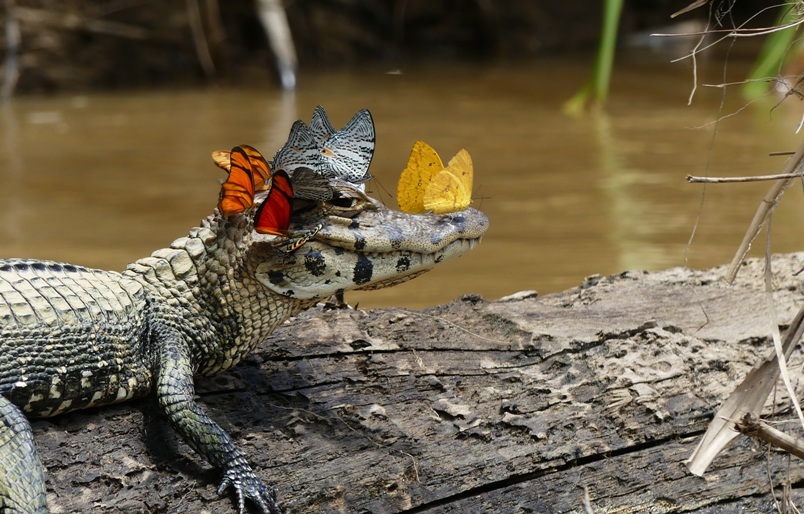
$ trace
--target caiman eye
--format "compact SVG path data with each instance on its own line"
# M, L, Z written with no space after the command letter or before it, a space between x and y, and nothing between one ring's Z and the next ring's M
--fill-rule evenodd
M357 199L354 197L343 196L336 191L332 198L329 202L334 206L341 208L349 209L355 207L357 203Z

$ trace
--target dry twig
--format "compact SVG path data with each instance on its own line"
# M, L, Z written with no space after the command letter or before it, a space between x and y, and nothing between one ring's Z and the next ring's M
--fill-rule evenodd
M719 409L696 449L686 463L688 468L692 473L700 476L719 453L738 433L734 429L737 420L741 419L746 413L759 413L779 377L780 371L775 348L748 373L745 378ZM781 345L785 359L789 357L804 333L804 306L802 306L786 332Z
M790 173L786 174L779 174L736 177L703 177L688 175L686 177L687 182L692 183L739 183L761 181L787 179L791 179L800 177L804 179L804 175L800 173Z
M730 265L725 278L729 283L733 282L741 264L751 246L753 241L766 222L768 217L774 210L784 192L792 182L793 178L784 178L776 181L766 194L757 210L751 223ZM804 162L804 143L802 143L788 162L782 174L798 176L797 172Z
M801 459L804 459L804 441L799 438L789 435L769 425L760 419L753 413L746 413L736 425L737 430L742 434L759 439L790 453Z

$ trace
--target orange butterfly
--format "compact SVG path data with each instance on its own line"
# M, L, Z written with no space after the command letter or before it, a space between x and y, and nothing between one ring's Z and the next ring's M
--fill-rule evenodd
M243 211L253 206L254 200L255 186L251 162L242 147L236 146L232 150L229 156L229 175L227 179L221 186L218 208L224 216L229 216Z
M255 191L265 190L270 189L271 170L269 165L259 151L249 145L242 144L236 147L240 149L246 155L251 166L255 187ZM212 151L212 158L216 165L225 171L229 172L231 168L231 152L220 150Z
M250 163L253 175L255 191L266 190L271 189L272 174L269 165L259 151L248 145L239 145L239 146L247 156Z
M229 152L219 150L212 153L212 158L218 166L230 173L227 180L222 184L218 206L223 215L227 216L244 211L254 205L254 195L256 191L265 190L270 190L272 186L272 177L269 165L260 152L248 145L240 145L235 147Z
M254 219L255 230L259 233L285 236L290 223L292 207L293 192L289 176L285 171L280 169L273 174L269 183L270 188L265 199L256 212Z

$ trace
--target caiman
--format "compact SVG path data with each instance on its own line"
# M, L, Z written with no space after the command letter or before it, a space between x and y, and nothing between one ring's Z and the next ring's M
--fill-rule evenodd
M207 415L194 399L194 376L210 376L232 368L258 345L266 342L274 329L291 316L336 293L354 289L375 289L401 283L473 248L487 229L488 218L473 208L449 214L410 215L391 210L347 183L340 183L329 200L314 202L293 215L292 232L305 233L310 239L291 254L275 237L256 233L249 211L224 218L218 210L169 246L131 264L121 273L49 261L17 259L0 260L0 511L7 513L42 513L48 511L43 467L37 454L28 418L42 418L82 408L101 406L155 394L162 411L180 436L223 475L218 494L233 486L241 514L248 499L265 512L280 513L274 489L259 479L227 433Z

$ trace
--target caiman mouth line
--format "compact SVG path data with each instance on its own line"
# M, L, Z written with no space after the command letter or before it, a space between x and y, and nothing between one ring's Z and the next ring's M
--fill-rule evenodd
M330 216L324 221L323 226L311 239L334 248L357 254L368 256L386 256L401 252L413 254L426 255L442 252L453 243L457 241L477 241L484 235L488 227L488 219L485 214L472 208L454 213L440 215L432 214L410 215L393 211L378 212L376 219L369 216L353 219L336 216Z
M444 253L452 254L456 250L463 252L467 251L473 248L479 243L481 238L476 238L472 239L460 239L454 240L443 247L432 252L421 252L404 250L400 250L385 252L366 252L348 249L341 246L337 246L325 241L319 241L330 246L344 249L357 254L371 258L382 258L386 259L401 256L409 256L413 257L426 258L435 254ZM458 249L465 246L465 250Z
M338 248L348 252L363 255L369 257L387 257L397 255L409 255L426 256L445 251L453 245L457 245L470 244L467 250L472 248L481 241L482 236L471 238L459 238L451 240L444 245L436 248L432 251L428 252L401 249L389 251L366 251L349 246L350 242L346 242L336 239L314 237L309 240L324 244L333 248Z

